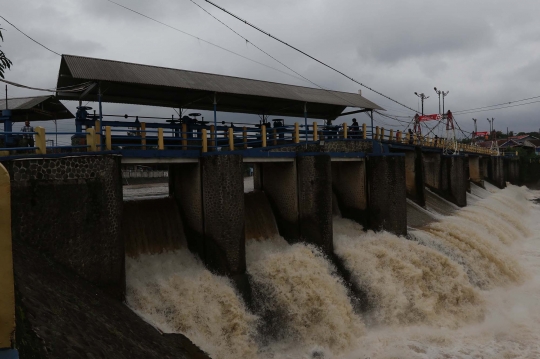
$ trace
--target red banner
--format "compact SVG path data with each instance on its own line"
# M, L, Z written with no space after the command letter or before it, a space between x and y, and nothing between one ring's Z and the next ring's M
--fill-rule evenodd
M418 117L418 121L423 122L423 121L440 120L442 119L442 116L439 114L432 114L430 115L426 115L420 116Z
M486 132L477 132L473 134L476 136L484 136L488 135L488 134L487 130Z

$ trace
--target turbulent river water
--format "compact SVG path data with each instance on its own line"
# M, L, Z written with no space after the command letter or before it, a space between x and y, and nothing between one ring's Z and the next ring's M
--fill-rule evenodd
M501 191L489 185L484 189L473 186L468 207L459 210L430 192L425 212L431 223L410 228L408 238L398 237L390 233L365 231L356 223L338 216L334 218L334 251L351 276L350 281L364 292L369 304L367 310L356 310L347 284L343 282L332 262L315 247L300 243L291 245L278 235L271 211L263 199L246 200L247 217L246 232L253 237L246 240L247 268L254 292L254 304L248 308L229 280L211 273L184 246L176 244L163 253L134 255L126 258L127 303L139 315L162 331L183 333L214 359L251 358L348 358L354 359L441 358L540 358L540 206L532 202L540 193L512 185Z

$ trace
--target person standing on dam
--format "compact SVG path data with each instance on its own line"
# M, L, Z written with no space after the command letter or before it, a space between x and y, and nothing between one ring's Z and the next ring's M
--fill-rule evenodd
M352 120L352 123L350 127L351 137L352 139L356 139L360 138L359 135L359 125L355 117Z
M34 132L34 128L30 125L30 121L26 120L24 126L22 127L20 132L23 132L23 142L22 147L34 147L34 138L32 132Z

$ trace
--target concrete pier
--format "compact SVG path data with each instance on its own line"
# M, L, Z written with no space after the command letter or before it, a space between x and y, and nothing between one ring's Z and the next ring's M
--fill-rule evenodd
M467 205L466 193L468 188L468 180L466 172L466 162L464 156L443 156L441 170L442 170L441 179L441 192L443 196L458 206L463 207Z
M488 178L489 182L501 189L505 188L506 184L504 178L504 163L502 157L496 157L494 156L489 158L488 167Z
M298 155L297 160L298 182L299 223L300 225L300 239L305 242L315 244L327 254L333 253L333 231L332 208L332 186L331 163L330 156L326 154L318 155Z
M367 160L368 197L369 219L370 228L374 230L385 230L400 235L407 235L407 224L405 166L405 156L369 156Z
M480 163L482 159L478 156L469 156L468 158L469 178L471 182L483 188L484 186L484 178L482 174Z

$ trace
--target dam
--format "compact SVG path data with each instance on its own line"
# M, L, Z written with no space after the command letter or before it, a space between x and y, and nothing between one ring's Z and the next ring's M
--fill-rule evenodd
M0 223L2 283L12 290L2 291L2 348L17 348L21 354L43 357L68 357L293 358L342 358L515 357L540 356L538 304L534 297L540 294L538 218L540 163L497 154L485 149L461 144L450 154L444 144L427 137L412 138L365 124L360 134L349 135L347 124L331 129L319 129L316 122L273 127L236 127L186 123L157 123L108 121L79 117L69 151L46 147L44 129L36 129L36 147L31 154L13 147L0 161ZM122 165L157 164L168 167L163 191L148 199L134 191L126 197L122 179ZM303 106L287 107L283 115L302 117L312 107L315 120L347 106L287 99ZM88 81L75 72L77 58L64 57L61 67L62 79ZM125 93L134 98L138 87L109 79L115 86L108 96ZM238 109L233 96L224 94L221 105ZM378 107L367 100L357 105L368 113ZM212 96L199 106L212 109ZM88 91L89 96L100 95L97 85ZM167 101L163 93L147 102ZM129 127L136 136L118 135ZM246 168L253 169L253 176L246 176Z

